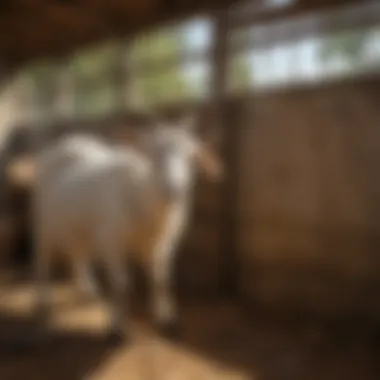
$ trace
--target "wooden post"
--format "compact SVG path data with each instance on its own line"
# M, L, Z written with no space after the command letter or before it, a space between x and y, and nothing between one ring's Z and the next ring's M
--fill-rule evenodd
M115 107L117 113L122 113L126 106L128 102L128 78L127 55L127 43L126 39L122 39L122 40L118 42L116 49L117 49L115 61L114 60L113 82L115 101Z
M224 184L222 187L222 194L221 201L222 215L220 223L221 252L219 266L219 289L223 295L234 297L236 296L238 275L238 262L236 248L236 202L237 193L236 189L238 180L236 163L237 155L237 134L238 132L233 108L226 98L226 90L228 66L228 37L229 29L227 11L221 11L216 17L215 25L214 44L212 89L213 93L212 100L212 104L215 124L220 132L222 137L221 153L224 160L227 176Z
M70 61L70 57L66 57L62 58L58 64L58 85L58 95L56 99L55 110L59 118L66 117L69 115L72 116L75 111L75 101L74 96L75 86L74 82L73 73L71 69Z
M227 15L225 11L220 11L217 15L214 26L214 39L213 54L212 58L213 74L211 86L213 98L213 102L216 108L220 107L224 97L225 93L226 82L227 60L227 55L228 21Z

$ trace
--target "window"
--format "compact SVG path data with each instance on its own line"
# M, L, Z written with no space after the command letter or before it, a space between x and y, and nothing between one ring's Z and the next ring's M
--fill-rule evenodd
M30 65L20 72L18 76L18 83L20 91L20 108L22 111L25 120L36 121L47 120L54 117L57 108L59 103L59 81L58 68L54 62L44 61L40 61Z
M72 57L67 68L71 72L73 83L73 101L76 115L100 115L112 112L119 104L117 99L116 82L115 73L116 65L120 64L120 54L122 47L116 42L111 41L105 44L79 53Z
M361 7L337 9L338 11L299 18L282 22L274 22L262 25L255 25L237 29L232 33L229 43L231 57L229 62L228 83L228 91L241 91L251 88L255 90L259 90L272 87L285 86L297 83L312 83L329 79L346 77L374 71L380 69L380 27L376 25L370 26L370 22L365 26L350 27L358 13L364 20L368 17L373 19L374 12L380 15L380 7L369 3ZM328 29L327 25L333 25L332 29Z
M129 84L130 90L129 99L132 104L141 107L148 107L191 100L198 100L207 97L209 90L210 68L208 53L211 45L211 22L203 19L198 19L181 25L173 25L139 37L131 45L128 53L129 61Z

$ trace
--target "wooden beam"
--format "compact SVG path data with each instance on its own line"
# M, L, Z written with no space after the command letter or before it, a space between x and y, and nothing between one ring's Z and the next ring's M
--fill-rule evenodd
M252 33L248 33L238 41L231 43L231 53L247 50L254 48L258 49L269 47L276 44L283 43L320 35L326 35L379 25L380 21L380 2L373 0L364 3L339 8L325 12L316 12L308 13L296 16L290 16L282 20L264 22L249 24L252 28Z
M293 17L304 14L322 11L328 11L336 8L353 5L358 5L364 3L360 0L296 0L289 6L283 7L279 7L272 9L259 8L255 10L254 6L252 11L246 11L243 7L240 12L235 12L233 7L229 16L229 20L231 27L240 27L248 24L284 20L282 19Z
M160 24L181 19L228 6L237 0L209 0L204 2L198 1L183 1L175 8L170 11L163 0L140 0L136 2L127 2L120 0L99 1L95 0L81 0L78 6L66 6L51 0L30 0L29 7L21 8L11 14L3 15L0 19L0 35L10 35L14 29L9 24L9 20L17 21L13 18L18 17L22 20L27 14L28 20L24 26L24 30L15 41L9 41L7 46L0 49L7 60L20 63L40 57L52 57L80 47L85 44L106 39L112 36L122 36L131 35L149 27L152 28Z

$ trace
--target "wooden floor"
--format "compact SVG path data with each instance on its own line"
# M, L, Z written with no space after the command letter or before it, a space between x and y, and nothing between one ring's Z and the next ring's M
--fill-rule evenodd
M0 380L74 380L78 379L101 380L165 380L202 379L303 380L371 380L379 379L380 352L366 343L366 339L326 334L318 325L293 326L271 322L267 319L247 320L237 307L230 304L218 302L187 304L181 306L181 336L177 342L171 342L157 335L151 328L143 312L136 310L132 322L133 330L131 343L113 348L104 338L105 312L101 305L87 304L74 297L73 290L66 286L57 286L54 295L53 337L51 341L39 347L16 349L15 340L31 332L28 318L33 301L32 289L28 283L0 284Z

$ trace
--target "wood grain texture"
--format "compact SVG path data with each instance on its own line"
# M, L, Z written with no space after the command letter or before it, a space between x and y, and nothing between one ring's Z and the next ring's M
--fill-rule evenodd
M243 270L241 275L242 287L250 299L292 311L299 310L326 315L351 313L380 315L380 305L378 301L380 264L378 249L380 242L380 178L377 173L380 162L379 111L377 100L379 79L348 84L331 84L325 87L258 96L251 100L252 106L246 108L240 159L241 184L238 198L239 226L238 250Z

